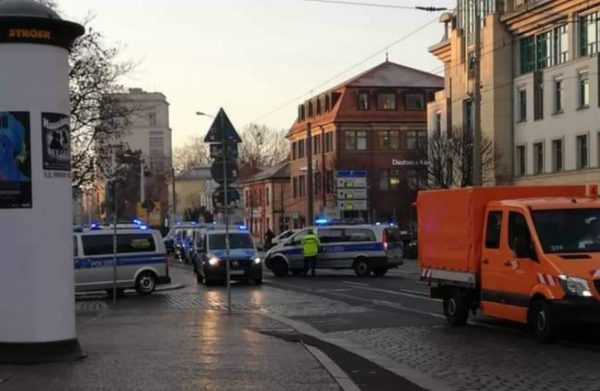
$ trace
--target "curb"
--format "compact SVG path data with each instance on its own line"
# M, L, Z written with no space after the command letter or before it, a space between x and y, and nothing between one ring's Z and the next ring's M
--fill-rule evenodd
M162 286L157 286L154 292L155 293L165 292L179 290L186 288L186 284L169 284ZM105 295L107 290L96 290L94 291L90 291L76 292L75 298L84 298L90 296L97 296L100 294Z
M338 338L329 337L324 333L303 322L298 321L279 315L266 312L259 312L263 315L271 319L287 325L298 332L326 342L357 355L405 379L426 390L445 391L455 391L453 388L430 376L375 353L370 350L351 342Z
M340 387L344 391L360 391L360 389L342 369L332 360L323 352L319 349L315 347L307 345L303 343L302 344L317 361L325 368Z

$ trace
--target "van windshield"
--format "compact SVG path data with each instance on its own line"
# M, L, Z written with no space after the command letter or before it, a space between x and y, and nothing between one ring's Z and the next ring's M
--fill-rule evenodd
M254 248L254 244L252 239L250 235L241 233L233 233L229 235L229 244L231 249L250 249ZM212 250L223 250L226 248L225 239L225 234L215 234L209 236L209 245Z
M545 253L573 253L600 252L600 209L571 209L569 210L551 210L535 211L532 213L534 224Z

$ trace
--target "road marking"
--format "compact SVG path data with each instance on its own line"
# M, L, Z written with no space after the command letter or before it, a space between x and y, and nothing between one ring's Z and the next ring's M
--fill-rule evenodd
M359 286L364 287L369 287L369 285L364 283L355 282L347 281L342 280L341 282L346 284Z
M344 371L326 354L316 347L307 345L303 343L302 344L311 354L329 373L332 377L342 389L344 391L360 391L360 389Z
M353 286L357 289L369 290L370 291L383 293L401 296L436 302L440 302L443 301L439 299L435 299L425 296L419 292L418 294L409 293L404 291L396 291L384 289L377 288L373 288L368 286L358 286L357 284L348 282L343 282L348 285Z

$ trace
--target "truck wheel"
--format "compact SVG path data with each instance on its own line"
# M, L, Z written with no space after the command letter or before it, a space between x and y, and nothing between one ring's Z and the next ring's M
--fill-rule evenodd
M369 261L365 258L358 258L354 263L353 268L355 272L355 274L359 277L365 277L370 275L371 271L371 267Z
M556 331L556 326L550 306L547 300L540 298L535 301L532 305L529 312L529 323L533 331L535 339L541 342L550 342L555 339Z
M273 274L277 277L284 277L288 275L289 269L286 262L282 259L278 258L273 260L272 269Z
M378 277L383 277L388 272L388 268L386 267L381 267L379 268L374 268L373 271L374 275Z
M465 325L468 319L469 311L468 299L465 297L465 293L460 289L452 289L444 299L443 303L444 307L444 313L449 324L453 326L458 326Z
M146 295L151 294L154 290L156 286L157 279L155 274L146 270L145 272L141 273L136 280L135 287L138 294L142 295Z

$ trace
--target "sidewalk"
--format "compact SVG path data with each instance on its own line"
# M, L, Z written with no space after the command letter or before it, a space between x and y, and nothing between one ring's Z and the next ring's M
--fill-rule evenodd
M117 310L105 310L95 317L78 317L78 337L89 357L77 362L31 366L0 366L0 390L220 390L339 390L337 383L302 344L288 342L261 334L261 330L282 330L286 326L256 314L234 313L231 317L226 313L208 310L158 311L154 310Z

